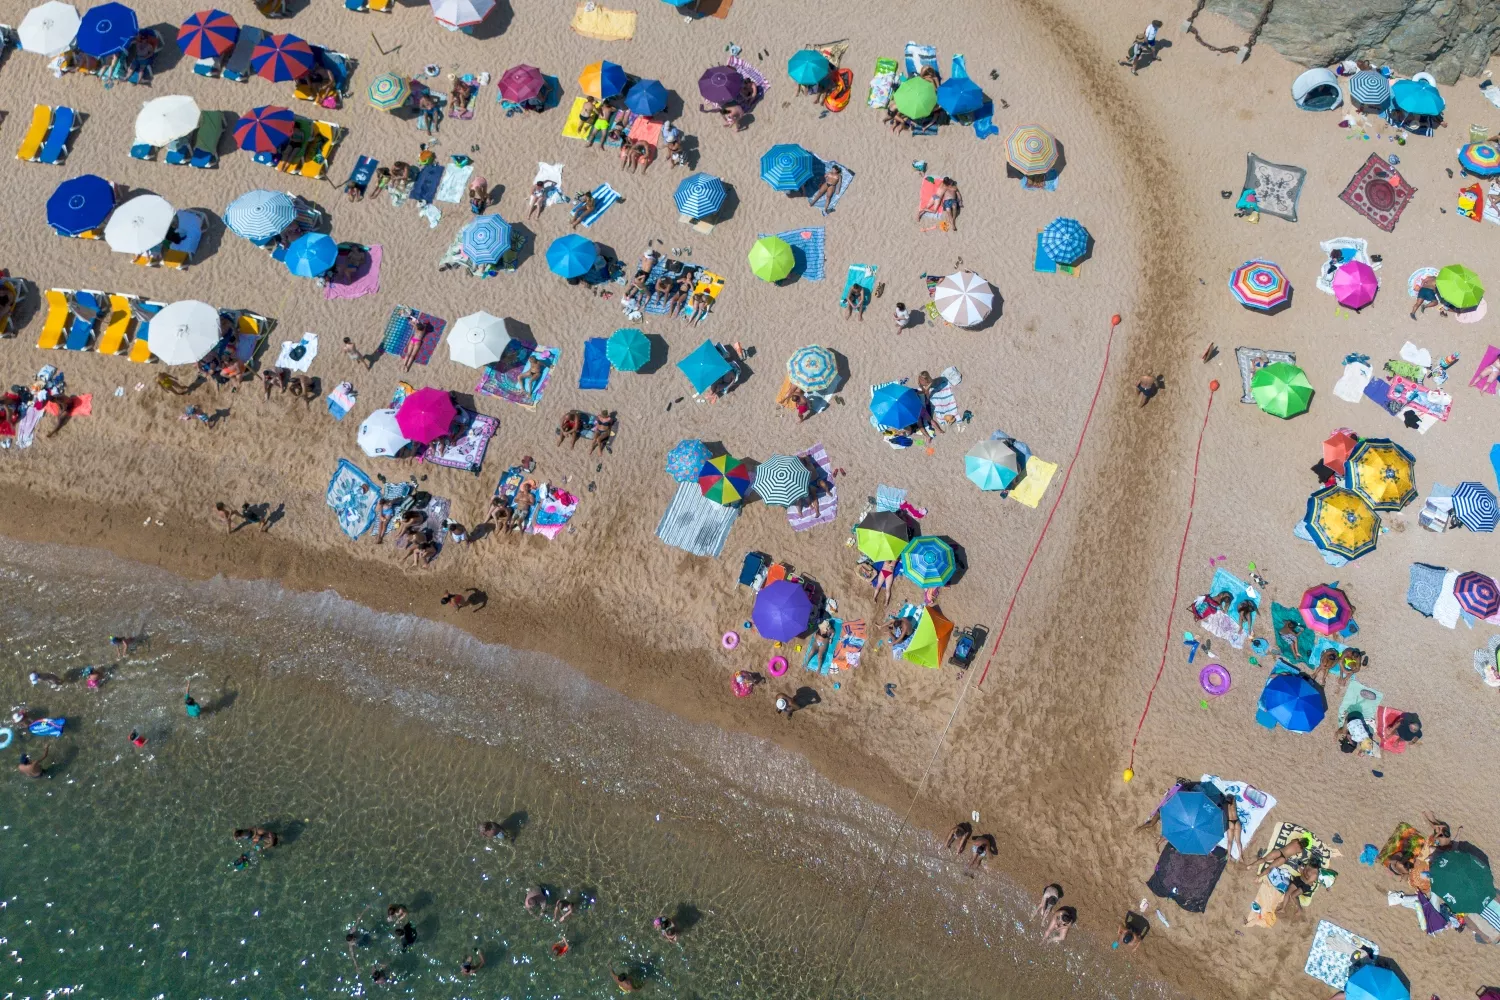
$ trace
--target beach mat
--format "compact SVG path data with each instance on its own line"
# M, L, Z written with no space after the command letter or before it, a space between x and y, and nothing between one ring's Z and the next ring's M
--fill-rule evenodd
M1301 191L1307 170L1297 166L1272 163L1252 154L1247 154L1247 167L1242 189L1255 190L1258 210L1263 214L1272 215L1293 223L1297 222L1297 209Z
M584 126L582 120L582 111L586 102L586 97L580 96L575 98L561 132L564 137L583 139L587 137L589 129ZM559 173L561 167L559 163Z
M608 388L611 366L607 356L607 337L585 339L583 355L583 365L578 388L588 390L600 390Z
M473 163L461 166L451 161L444 169L433 200L451 203L460 203L466 199L468 181L475 171Z
M794 531L803 531L821 525L831 523L837 518L838 510L837 485L833 485L819 499L818 515L814 515L811 505L800 509L788 507L786 512L788 521ZM799 457L811 458L823 471L831 483L833 469L825 447L820 441L812 447L798 453Z
M1402 213L1417 192L1398 172L1377 154L1372 153L1352 178L1338 198L1369 220L1381 230L1387 232L1393 231Z
M352 281L342 284L329 279L324 289L324 300L353 299L378 292L380 287L380 269L383 257L383 246L377 244L367 247L368 257L366 265L357 273Z
M382 353L401 357L413 332L412 322L404 314L407 307L398 304L390 314L382 340ZM446 327L446 320L421 311L413 310L414 318L431 326L430 330L413 363L427 365L431 359Z
M1033 455L1027 459L1025 474L1010 493L1010 499L1014 500L1034 509L1038 507L1043 496L1058 468L1056 464L1040 459Z
M593 2L580 2L569 25L573 31L585 37L603 41L628 40L634 37L637 19L636 11L629 10L613 10Z
M667 544L695 555L717 557L721 554L731 530L740 513L738 507L728 507L707 499L696 481L680 483L677 491L659 523L656 533L657 537Z
M1236 811L1241 827L1240 845L1250 844L1261 823L1277 803L1275 797L1245 782L1239 781L1228 781L1217 776L1205 774L1200 781L1215 786L1226 798L1232 794L1237 801ZM1221 839L1218 846L1226 850L1230 849L1227 833ZM1232 860L1240 861L1240 854L1232 851Z
M875 61L873 73L867 93L867 105L872 108L885 108L890 101L899 77L900 64L894 58L882 57Z
M1217 848L1209 855L1182 855L1169 842L1163 850L1151 879L1145 884L1156 896L1171 899L1188 912L1203 913L1206 909L1209 899L1228 863L1227 855L1222 848Z
M587 216L580 223L586 228L591 228L611 206L621 199L621 194L606 183L602 183L591 192L595 202L595 209Z
M326 503L335 511L340 528L350 539L357 539L373 525L380 491L365 472L346 459L341 458L325 492Z
M1295 365L1297 356L1292 352L1244 347L1235 347L1235 354L1237 365L1242 378L1242 393L1241 402L1251 404L1255 402L1251 389L1251 383L1255 374L1260 368L1272 363L1283 363Z
M1485 351L1476 368L1475 375L1471 378L1469 385L1493 396L1500 390L1500 380L1482 380L1480 373L1500 359L1500 349L1493 345L1487 345Z
M1315 931L1304 968L1305 973L1336 990L1342 990L1346 987L1352 968L1353 956L1362 948L1369 949L1372 954L1379 955L1379 948L1375 943L1327 920L1320 920Z
M875 282L875 277L878 272L878 265L852 264L848 269L846 276L846 281L840 301L840 307L847 307L850 291L856 284L860 285L870 292L870 301L873 301L873 293Z
M497 431L499 422L496 418L465 409L460 409L462 420L460 427L461 433L441 454L433 454L430 450L423 453L422 460L427 463L477 474L481 471L489 442Z
M506 347L499 362L484 369L475 391L483 395L494 396L529 409L535 409L546 389L560 356L560 349L524 343L513 338ZM544 361L542 373L534 389L529 393L520 386L520 377L532 355Z
M824 280L826 267L825 230L821 227L812 227L804 229L785 231L773 234L790 245L794 259L794 266L786 280L801 278L812 281ZM771 234L759 233L760 238Z

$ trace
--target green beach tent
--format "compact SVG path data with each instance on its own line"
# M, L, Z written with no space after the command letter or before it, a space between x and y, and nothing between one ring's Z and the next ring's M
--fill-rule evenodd
M1283 362L1276 362L1263 367L1256 372L1251 381L1251 392L1259 408L1272 415L1285 419L1307 412L1313 393L1313 388L1300 367Z
M934 608L930 607L924 609L910 642L902 657L906 661L932 669L940 668L941 660L954 627L952 623Z

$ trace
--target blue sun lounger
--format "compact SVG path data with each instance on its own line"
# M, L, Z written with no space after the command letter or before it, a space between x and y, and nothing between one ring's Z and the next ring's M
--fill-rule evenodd
M66 155L69 141L77 123L77 116L75 110L66 106L60 106L55 109L51 125L45 142L38 157L39 162L58 165Z
M77 351L87 350L92 346L97 320L97 313L94 319L85 319L75 313L63 347L68 350ZM90 307L101 312L108 303L102 303L90 292L80 291L75 293L74 300L79 306Z

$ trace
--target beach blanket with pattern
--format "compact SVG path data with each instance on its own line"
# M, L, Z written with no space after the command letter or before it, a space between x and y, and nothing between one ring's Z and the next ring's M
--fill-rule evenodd
M1297 222L1297 208L1302 186L1306 176L1306 170L1296 166L1277 164L1266 161L1253 154L1247 154L1247 166L1243 188L1255 191L1260 213L1281 217L1290 222Z
M647 276L646 286L650 291L650 295L643 307L644 312L656 315L666 315L668 311L668 295L655 291L656 282L663 277L671 278L674 282L685 276L693 277L696 289L698 280L705 272L704 267L684 263L674 259L657 261ZM688 313L688 307L686 303L678 315L685 317Z
M427 324L430 328L415 358L415 363L425 365L430 361L446 327L446 320L423 312L412 310L412 317L406 315L407 307L398 304L390 313L382 339L381 349L383 353L398 357L402 356L413 333L413 320Z
M1297 872L1291 865L1282 864L1268 871L1262 863L1257 869L1260 879L1256 895L1245 921L1246 926L1272 927L1277 921L1276 908L1283 900L1284 894ZM1311 846L1313 861L1321 869L1311 891L1300 898L1300 906L1307 907L1320 888L1332 885L1338 873L1327 866L1329 861L1339 853L1314 836ZM1293 838L1309 832L1304 828L1292 823L1284 822L1277 825L1270 834L1267 853L1290 843Z
M533 410L541 399L560 355L560 349L530 344L512 338L504 350L499 362L484 369L475 391L484 395L494 396ZM542 373L534 388L528 391L521 385L521 378L533 356L542 362Z
M883 108L887 106L899 81L899 64L897 60L887 57L881 57L876 60L867 96L867 105L872 108Z
M816 526L831 523L837 518L838 508L837 486L830 485L825 492L819 495L818 513L814 514L812 504L801 508L787 507L787 520L794 531L804 531ZM823 444L820 442L811 448L798 453L799 457L810 458L821 468L831 484L833 471L830 459Z
M341 458L326 490L326 502L336 513L341 530L352 539L357 539L373 525L375 519L377 502L380 494L373 481L365 472L346 459Z
M866 623L862 620L845 621L831 663L831 670L850 670L858 667L866 641Z
M1379 948L1373 941L1358 935L1327 920L1320 920L1315 932L1304 969L1305 973L1337 990L1344 990L1351 972L1354 957L1362 949L1368 949L1371 955L1379 956Z
M1250 596L1248 585L1220 566L1215 572L1207 596L1211 597L1227 592L1231 599L1227 610L1216 610L1197 622L1206 630L1230 643L1233 648L1241 649L1249 637L1260 602ZM1245 599L1256 605L1257 611L1252 611L1249 617L1249 626L1242 629L1237 608Z
M347 282L328 281L324 289L324 298L328 300L357 298L378 292L380 288L380 270L383 257L383 246L378 244L366 247L368 256L365 265Z
M1242 393L1241 402L1253 404L1255 400L1251 390L1251 382L1257 371L1268 364L1279 363L1295 364L1297 358L1293 352L1244 347L1235 347L1236 364L1242 377Z
M538 534L554 541L578 510L578 498L564 490L542 483L538 489L537 500L533 508L530 523L526 529L527 533Z
M489 442L498 428L497 418L460 408L456 440L440 453L435 453L430 449L423 453L422 460L428 463L478 474L482 467Z
M1147 887L1158 897L1170 898L1186 911L1200 913L1205 911L1210 897L1228 863L1227 855L1221 847L1206 855L1191 855L1179 853L1169 842L1163 849Z
M790 245L794 259L794 265L786 280L792 280L800 277L812 281L824 280L826 266L825 231L821 226L780 232L774 235ZM760 238L773 234L759 233Z
M1372 153L1351 179L1340 196L1341 200L1385 232L1393 231L1402 213L1414 196L1417 190L1398 172L1377 154Z
M1214 785L1226 799L1233 795L1236 801L1236 811L1241 827L1240 845L1250 844L1261 823L1278 801L1273 796L1243 781L1228 781L1217 776L1205 774L1201 779L1202 783ZM1219 842L1218 846L1230 851L1233 860L1239 861L1242 853L1239 846L1230 847L1227 834Z

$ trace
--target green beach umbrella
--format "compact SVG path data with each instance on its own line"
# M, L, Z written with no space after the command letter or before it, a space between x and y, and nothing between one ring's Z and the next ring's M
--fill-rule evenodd
M1259 408L1271 415L1286 419L1307 411L1314 391L1302 369L1292 364L1278 362L1264 366L1256 372L1251 382L1251 392Z
M876 562L887 562L897 559L905 548L910 537L910 527L898 513L887 511L876 511L866 516L856 527L855 532L858 550Z
M1477 913L1497 894L1490 865L1467 851L1450 848L1439 852L1432 858L1429 869L1433 893L1444 899L1455 913Z
M793 269L795 262L791 247L788 243L775 236L765 236L757 240L749 253L748 258L752 272L765 281L774 282L784 279Z
M956 572L956 556L951 546L939 536L923 536L910 541L901 554L900 567L903 574L919 587L930 588L944 586Z
M606 353L609 361L617 370L636 372L650 361L651 354L651 344L642 331L632 328L622 328L613 333L607 342Z
M937 104L937 90L932 82L922 77L912 77L903 82L895 91L894 100L897 110L909 118L916 120L925 118L932 113Z
M902 656L903 660L931 669L939 669L944 651L955 626L935 608L927 607L922 610L921 617L910 641Z
M1484 289L1477 275L1465 266L1458 264L1452 264L1441 269L1436 280L1436 289L1443 302L1454 309L1465 310L1477 307L1483 298Z

